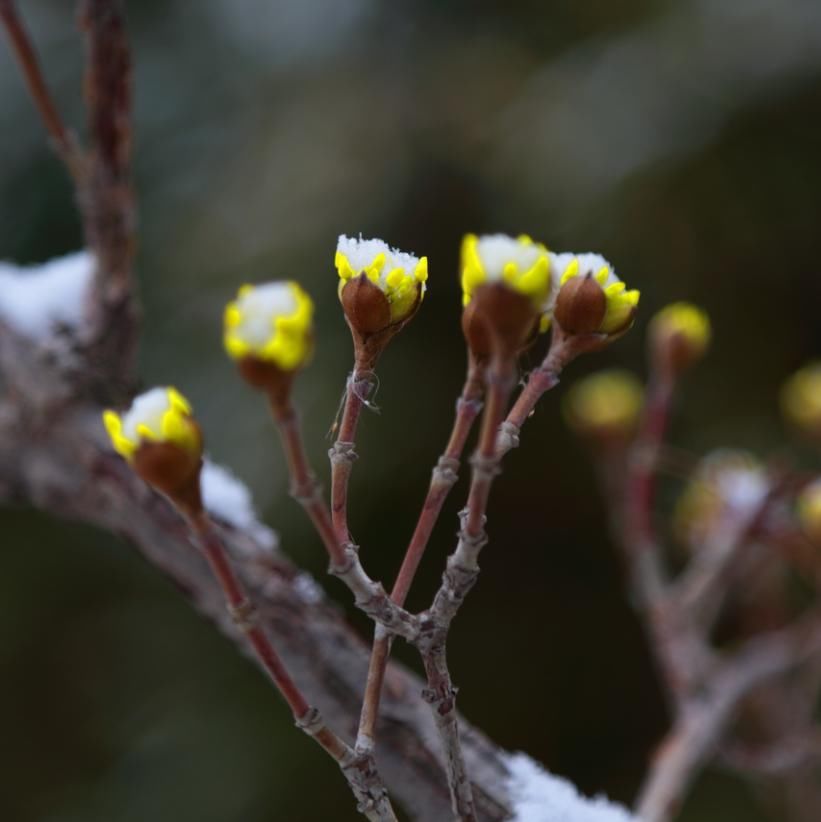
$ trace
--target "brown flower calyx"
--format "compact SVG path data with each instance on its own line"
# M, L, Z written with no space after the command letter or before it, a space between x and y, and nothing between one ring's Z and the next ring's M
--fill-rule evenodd
M242 378L250 385L267 393L274 409L282 408L287 405L297 371L280 368L275 363L257 358L253 356L247 356L236 361L237 369Z
M413 308L399 320L392 319L390 302L384 291L372 282L364 272L346 281L340 290L340 299L345 317L353 336L356 358L363 368L372 368L381 353L395 334L399 332L415 314L421 302L421 296L417 297Z
M478 287L462 314L462 329L470 351L479 360L485 360L496 353L504 357L515 357L531 344L538 331L539 313L529 297L501 283L491 283Z
M200 480L202 456L169 441L143 441L134 453L132 464L134 470L144 481L164 494L178 507L189 515L194 515L202 511Z
M603 289L591 275L570 278L559 290L554 311L554 319L567 334L591 334L599 329L604 319L607 308L607 300Z

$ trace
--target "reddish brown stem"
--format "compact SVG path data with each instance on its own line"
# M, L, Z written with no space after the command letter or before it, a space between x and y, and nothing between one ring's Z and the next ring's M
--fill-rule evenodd
M310 468L305 450L300 428L298 415L290 402L283 403L272 401L271 409L279 431L291 478L291 494L304 508L319 535L328 554L332 566L341 567L345 565L346 559L343 543L336 536L327 506L322 496L320 488Z
M191 522L205 556L215 577L223 590L229 612L237 624L245 633L259 661L284 698L297 720L307 715L310 707L285 668L279 656L262 630L256 623L254 609L231 565L221 541L205 513L199 513L192 518Z
M391 593L391 598L398 606L403 606L424 553L447 496L456 481L462 453L473 424L480 411L483 388L479 369L471 362L466 380L457 404L454 423L446 449L434 470L424 504ZM371 654L357 738L357 749L371 750L375 740L375 728L385 673L390 653L391 636L377 629Z
M347 382L344 409L336 440L329 453L332 465L331 492L331 509L334 531L337 541L343 545L351 541L348 525L348 486L353 464L357 457L355 450L356 433L360 416L363 408L367 403L375 383L375 376L370 369L370 364L364 364L357 359L354 369Z
M42 73L37 55L29 36L17 11L14 0L0 0L0 17L6 30L11 46L22 72L31 97L45 127L61 157L67 164L72 173L76 172L76 166L74 162L74 147L51 95Z
M317 709L311 707L290 675L270 640L256 621L256 611L232 567L223 544L206 513L201 509L189 515L192 528L215 577L223 591L229 612L237 625L245 634L259 662L289 706L298 727L314 739L339 765L357 801L360 812L373 822L397 822L388 798L371 760L357 756L347 743L326 725Z

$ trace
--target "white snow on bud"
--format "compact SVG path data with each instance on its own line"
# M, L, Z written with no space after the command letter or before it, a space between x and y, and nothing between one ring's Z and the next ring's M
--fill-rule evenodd
M551 270L554 279L559 282L570 264L577 259L579 264L579 276L596 275L604 268L608 269L608 277L602 285L605 287L619 281L613 267L602 255L592 252L586 252L578 253L570 252L556 253L550 252Z
M515 263L519 272L525 272L531 269L538 260L544 254L544 250L541 246L522 242L518 239L503 234L479 235L476 248L489 282L494 282L502 279L505 266L510 262Z
M341 234L338 239L337 250L346 256L352 268L357 272L367 269L380 254L384 254L386 261L381 270L380 277L380 282L384 281L387 275L396 268L401 268L408 274L413 274L420 261L415 255L392 248L381 239L374 239L352 238Z
M507 757L506 762L509 772L507 785L512 802L514 816L511 822L638 822L637 818L621 806L610 802L601 796L591 799L583 797L569 781L549 774L535 761L523 753L516 753Z
M85 298L94 270L94 257L88 251L79 251L37 265L21 266L0 262L0 321L19 333L31 338L46 337L58 327L76 327L83 321Z
M251 492L237 477L226 468L205 459L202 466L201 481L203 503L207 511L218 519L250 535L262 547L269 550L274 548L277 540L274 532L259 520L254 509Z

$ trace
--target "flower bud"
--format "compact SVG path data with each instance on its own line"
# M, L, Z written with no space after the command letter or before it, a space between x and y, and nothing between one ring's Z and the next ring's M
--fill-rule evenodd
M388 341L415 315L425 294L428 274L427 257L418 258L411 254L392 249L380 239L363 240L340 235L334 261L340 278L338 294L359 354L373 362Z
M798 496L796 509L799 521L805 534L815 544L821 546L821 479L817 479L805 487Z
M709 318L703 310L689 303L680 302L669 305L657 312L650 322L648 336L652 355L658 369L673 375L679 373L702 357L706 351L710 342L711 330Z
M470 234L463 239L461 255L461 278L464 309L462 326L469 348L476 357L485 360L492 352L495 343L504 354L513 356L526 347L538 331L549 328L553 291L547 248L525 236L514 238L502 234L479 236Z
M609 263L598 254L565 254L551 254L551 264L560 284L554 310L554 319L566 334L600 334L614 337L628 330L633 322L640 294L637 290L627 291L624 283L618 279Z
M226 306L224 317L224 344L227 352L237 363L238 369L245 380L255 387L266 390L276 402L282 401L288 396L295 373L308 362L313 351L313 302L297 283L290 281L278 281L256 286L246 285L240 288L237 298Z
M639 380L629 372L617 370L599 372L578 381L568 391L563 404L563 412L568 425L579 435L602 441L624 441L630 438L636 430L643 403L643 388Z
M674 519L677 532L692 546L697 547L730 520L741 520L751 515L761 504L770 492L771 482L761 462L748 452L723 449L710 454L702 460L676 505Z
M789 378L782 389L781 396L782 411L785 419L801 433L811 438L821 440L821 361L807 365Z
M202 461L203 444L201 430L192 415L190 404L175 388L153 388L135 398L129 410L121 416L112 410L106 410L103 415L103 421L115 450L129 462L136 473L147 483L168 496L175 504L191 513L198 511L201 507L199 478Z

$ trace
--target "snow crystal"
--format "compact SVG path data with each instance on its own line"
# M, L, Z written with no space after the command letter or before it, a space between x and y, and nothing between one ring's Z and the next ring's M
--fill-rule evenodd
M509 756L506 763L509 769L508 788L512 799L514 816L512 822L639 822L625 809L601 797L591 799L581 796L573 785L568 781L550 774L531 758L521 752Z
M90 252L80 251L36 265L20 267L12 264L0 262L0 319L18 332L30 337L42 337L47 335L57 326L76 326L83 320L84 298L94 270L94 258Z
M203 464L201 479L203 502L209 513L230 525L249 534L264 548L271 549L275 546L276 541L273 531L259 521L253 506L252 496L248 488L227 469L206 459Z

